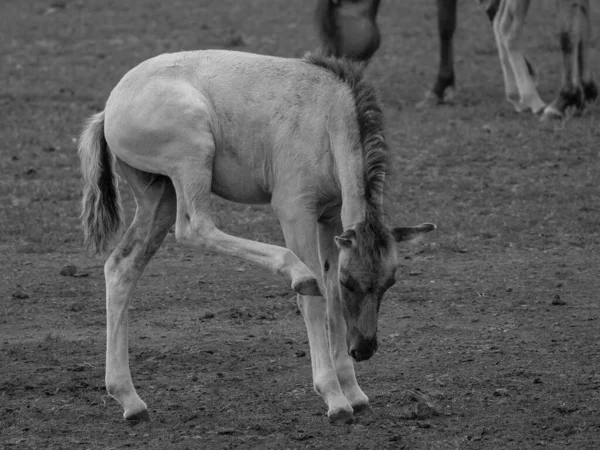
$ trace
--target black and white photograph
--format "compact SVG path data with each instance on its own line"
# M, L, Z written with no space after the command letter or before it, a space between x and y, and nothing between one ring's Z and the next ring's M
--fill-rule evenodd
M0 449L242 449L457 450L600 449L600 57L600 2L587 0L1 0L0 13Z

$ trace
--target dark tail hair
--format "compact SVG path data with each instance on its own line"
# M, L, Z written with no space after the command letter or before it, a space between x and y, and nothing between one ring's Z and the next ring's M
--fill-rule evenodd
M117 179L113 170L114 158L109 149L104 133L104 112L100 112L91 117L88 121L80 138L78 150L83 178L83 193L81 218L86 246L94 252L99 253L105 252L111 240L121 228L122 220L121 205Z

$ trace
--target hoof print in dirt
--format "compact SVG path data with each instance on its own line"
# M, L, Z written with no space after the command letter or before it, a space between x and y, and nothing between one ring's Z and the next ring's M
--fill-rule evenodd
M28 299L30 295L25 292L19 287L12 294L12 298L15 299L19 300Z
M440 415L439 411L433 404L427 395L417 389L413 390L406 390L399 408L401 418L407 420L425 420Z
M505 397L509 396L508 391L507 389L503 388L497 388L493 393L494 396L497 397Z
M297 431L295 432L289 436L292 440L297 441L305 441L313 438L314 437L313 435L302 432Z

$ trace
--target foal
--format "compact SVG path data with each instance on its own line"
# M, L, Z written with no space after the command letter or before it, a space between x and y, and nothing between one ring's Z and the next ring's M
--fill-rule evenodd
M195 51L161 55L144 62L126 74L111 93L104 111L92 117L81 137L79 148L84 182L82 222L86 241L93 249L104 250L121 222L120 201L113 166L117 166L133 191L138 206L132 223L105 264L107 317L106 385L109 394L123 406L125 419L148 420L147 408L134 389L128 362L127 312L132 293L148 261L156 252L173 224L176 238L180 242L251 261L287 277L296 292L308 333L315 390L325 399L331 421L351 422L354 413L369 409L368 399L357 383L352 362L369 359L377 350L377 319L383 293L394 283L397 259L394 242L410 239L436 228L432 224L390 229L384 224L383 193L388 164L380 106L371 87L362 78L360 71L347 62L312 53L303 59L286 59L229 51ZM211 192L229 200L245 203L271 203L281 225L288 249L231 236L217 229L211 216L209 197Z

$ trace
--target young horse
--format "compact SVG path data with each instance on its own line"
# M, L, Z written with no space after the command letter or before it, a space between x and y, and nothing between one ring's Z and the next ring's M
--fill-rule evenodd
M120 226L120 204L113 164L117 166L134 193L138 207L132 223L105 264L107 321L106 384L108 393L123 406L125 419L149 419L147 408L134 389L128 362L127 311L133 290L144 268L174 224L176 240L257 263L291 279L308 332L315 390L325 399L331 421L351 422L354 413L368 409L368 398L357 384L352 361L368 360L377 350L377 317L383 294L394 283L397 260L394 242L411 239L435 228L432 224L390 229L384 224L383 189L388 166L381 111L374 92L350 63L313 54L299 60L224 51L198 51L162 55L144 62L126 74L111 93L104 111L92 117L81 137L79 149L84 180L82 223L87 243L95 250L103 250ZM209 201L211 192L229 200L246 203L270 203L279 219L288 249L235 237L216 229L211 216Z

